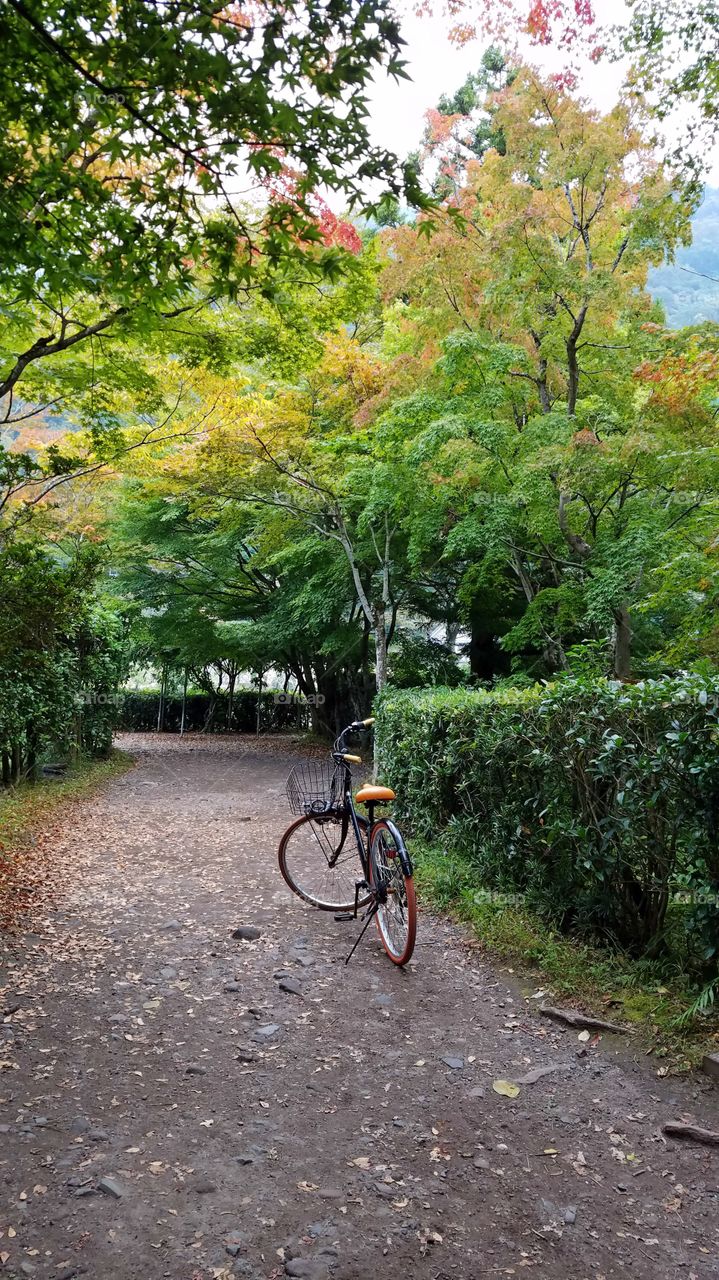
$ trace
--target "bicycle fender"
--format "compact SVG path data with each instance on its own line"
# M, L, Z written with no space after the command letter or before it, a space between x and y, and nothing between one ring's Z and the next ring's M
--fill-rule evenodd
M413 869L411 860L405 845L404 840L400 832L394 823L389 819L381 819L387 826L396 842L401 865L404 875L408 877L413 876Z

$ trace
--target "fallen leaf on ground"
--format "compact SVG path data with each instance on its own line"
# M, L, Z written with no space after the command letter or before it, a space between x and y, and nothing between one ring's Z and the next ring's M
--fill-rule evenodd
M514 1098L518 1096L520 1092L520 1087L512 1082L502 1079L496 1079L493 1083L492 1087L494 1092L500 1095L510 1098Z

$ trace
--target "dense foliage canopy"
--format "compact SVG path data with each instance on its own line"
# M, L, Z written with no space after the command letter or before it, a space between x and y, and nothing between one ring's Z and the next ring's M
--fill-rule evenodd
M478 60L478 72L429 112L422 153L403 168L369 145L363 102L372 68L384 60L398 72L399 35L390 15L354 6L208 11L172 5L163 16L143 3L94 7L85 21L71 5L11 3L5 17L12 59L30 69L6 98L11 200L4 208L6 422L0 447L0 540L11 555L38 555L51 580L87 553L126 645L125 658L168 691L191 687L209 696L244 682L279 684L309 700L318 727L361 713L384 684L526 683L575 671L632 679L716 663L717 452L714 445L719 331L710 320L672 331L647 279L689 243L695 202L682 173L662 161L646 126L647 102L634 92L604 115L581 100L569 82L541 75L494 45ZM336 215L319 199L318 182L354 196L369 177L381 179L388 194L364 221ZM230 178L248 174L263 186L263 200L238 199ZM30 87L41 75L48 115L33 114ZM435 206L423 212L417 174L434 187ZM88 608L96 588L86 571Z

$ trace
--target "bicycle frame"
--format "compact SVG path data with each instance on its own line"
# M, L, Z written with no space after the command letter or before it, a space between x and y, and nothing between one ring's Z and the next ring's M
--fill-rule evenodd
M344 847L350 822L352 827L361 862L365 883L359 882L355 893L355 916L360 887L369 887L370 879L370 856L372 836L375 824L375 801L367 804L368 815L366 819L357 814L352 792L351 764L347 761L344 746L344 739L347 734L359 729L360 725L351 725L342 732L334 743L332 757L336 765L341 765L344 770L342 790L342 816L349 819L347 831L343 832L339 845L328 865L333 866ZM412 865L401 834L390 819L381 819L386 824L395 840L399 858L405 875L412 876L413 872ZM380 896L384 886L377 886Z
M346 828L343 832L337 848L328 862L329 867L333 867L342 852L351 826L357 847L365 880L368 884L371 830L372 826L372 814L366 819L357 814L352 794L351 766L343 759L343 754L333 751L335 762L342 765L344 772L342 791L342 806L340 812L344 823L346 819ZM366 833L361 829L366 826Z

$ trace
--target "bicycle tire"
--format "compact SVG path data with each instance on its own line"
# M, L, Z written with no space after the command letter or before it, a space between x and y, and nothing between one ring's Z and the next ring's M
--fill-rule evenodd
M304 901L320 910L340 912L353 911L355 904L355 885L364 875L349 818L318 820L317 815L308 814L292 823L283 834L278 851L279 869L289 888ZM340 826L339 840L332 841L324 830L335 826ZM333 868L328 864L327 849L339 856ZM369 891L359 897L358 906L363 907L369 900ZM366 819L358 818L361 826L366 825Z
M389 889L386 903L379 903L375 919L381 943L390 960L399 967L406 965L412 955L416 941L417 923L417 901L413 875L406 873L400 853L399 834L387 820L381 818L373 826L370 847L370 885L373 892L389 878Z

